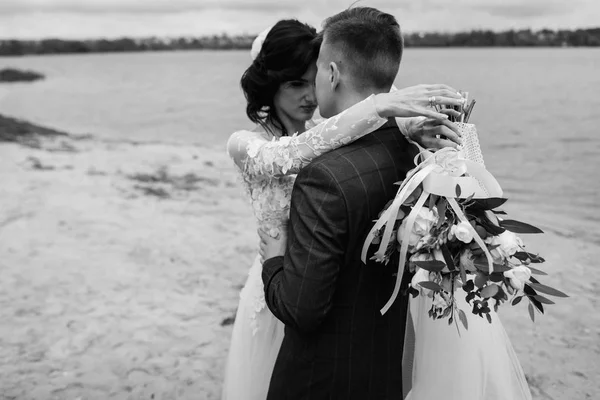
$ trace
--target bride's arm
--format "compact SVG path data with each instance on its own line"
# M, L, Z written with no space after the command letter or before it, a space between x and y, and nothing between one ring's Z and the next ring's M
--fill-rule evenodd
M277 176L296 173L318 156L352 142L376 130L385 124L389 119L379 117L373 95L341 113L320 123L300 135L282 137L278 140L267 140L259 132L241 131L234 133L230 138L227 145L228 152L238 166L251 175Z

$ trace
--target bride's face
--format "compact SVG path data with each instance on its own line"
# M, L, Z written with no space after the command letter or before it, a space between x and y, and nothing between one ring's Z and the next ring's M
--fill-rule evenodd
M315 94L315 78L317 69L316 64L312 64L304 74L299 79L282 83L274 97L274 105L280 119L285 120L290 120L293 122L304 122L312 118L317 105Z

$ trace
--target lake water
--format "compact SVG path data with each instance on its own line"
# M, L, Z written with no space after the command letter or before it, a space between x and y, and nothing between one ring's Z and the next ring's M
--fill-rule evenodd
M600 49L493 48L489 49L406 49L396 85L400 87L421 83L446 83L468 92L477 102L471 121L477 125L487 166L499 181L510 201L506 207L515 219L535 221L543 228L584 240L600 243L600 68ZM244 114L245 101L239 87L239 78L251 60L247 51L225 52L191 51L185 52L73 55L9 58L0 58L0 69L9 66L39 71L47 75L47 79L31 84L0 85L0 113L24 118L74 133L90 133L101 138L202 144L223 152L227 138L233 131L251 126Z

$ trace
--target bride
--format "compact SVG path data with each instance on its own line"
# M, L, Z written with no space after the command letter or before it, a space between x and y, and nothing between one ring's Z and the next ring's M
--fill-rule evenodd
M326 152L338 148L378 129L388 121L376 112L382 106L393 110L402 133L426 148L452 146L460 142L456 128L446 120L447 116L436 112L428 107L430 97L435 96L438 104L456 104L460 97L454 89L444 85L421 85L370 97L331 119L316 123L312 118L317 106L314 91L318 46L315 42L316 29L295 20L282 20L257 38L252 49L253 62L242 76L241 83L247 102L247 116L256 126L253 130L236 131L228 140L227 149L241 175L244 188L253 208L259 228L275 238L284 236L283 226L288 217L292 187L296 173L313 159ZM265 400L271 375L284 333L284 327L266 307L261 276L261 261L258 255L250 269L247 281L240 294L240 301L233 329L222 394L223 400ZM428 118L407 118L419 116Z

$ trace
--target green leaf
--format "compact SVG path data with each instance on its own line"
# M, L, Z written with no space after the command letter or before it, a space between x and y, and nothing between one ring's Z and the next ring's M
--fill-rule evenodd
M514 306L515 306L520 303L523 297L524 296L519 296L514 299L513 300L511 304Z
M530 301L542 314L544 313L544 309L542 303L537 299L535 298L539 295L535 295L533 296L528 296L528 297Z
M534 321L535 323L534 310L534 309L531 303L528 305L528 309L530 317L533 323Z
M543 231L535 226L518 221L514 220L504 220L500 222L500 226L514 233L529 234L527 233L534 234L539 233L543 233Z
M500 206L505 203L508 199L504 198L489 198L485 199L479 199L475 200L473 205L470 207L472 207L484 210L492 210Z
M536 300L543 304L555 304L553 301L545 297L540 295L535 295L537 296L533 296Z
M460 185L457 184L455 188L456 193L456 197L460 197L461 193L461 190Z
M414 261L413 263L419 267L428 271L433 272L439 272L443 270L446 266L444 262L436 260L432 260L430 261Z
M481 288L483 288L487 282L488 281L488 277L480 272L479 271L476 275L474 282L476 287Z
M487 319L490 324L492 323L492 319L490 314L488 313L487 312L486 317Z
M504 211L500 210L491 210L494 214L501 215L506 215L508 214Z
M506 229L500 226L498 226L493 222L486 216L479 216L481 217L477 218L477 223L483 227L490 235L495 236L499 235L505 231Z
M537 255L523 251L519 251L521 252L516 252L513 256L521 261L526 261L528 260L533 263L541 263L545 262L545 259Z
M548 286L538 283L530 283L529 285L533 288L538 292L558 297L569 297L569 296L562 292L558 290Z
M466 283L464 283L462 287L465 292L471 292L474 288L474 284L473 280L469 279Z
M428 209L433 210L434 207L437 201L438 196L436 195L430 194L429 199Z
M498 293L499 289L498 285L494 284L492 284L485 286L482 290L479 297L485 298L489 298L494 296Z
M549 275L543 271L537 269L530 266L527 267L531 270L532 274L541 275Z
M525 284L525 285L523 290L525 294L529 296L533 296L537 295L537 293L529 284Z
M474 266L479 270L487 274L489 273L489 267L488 262L486 257L482 256L475 259L473 261ZM510 268L505 266L501 264L493 263L492 268L493 266L493 272L504 272L508 270L510 270Z
M445 318L449 316L452 310L452 306L448 306L450 307L447 307L444 311L442 315L442 318Z
M442 287L440 286L436 283L432 281L425 281L417 283L422 287L437 292L442 291Z
M497 294L493 297L496 299L501 301L504 300L508 300L508 296L507 294L502 287L503 286L498 285L499 289Z
M446 244L445 244L441 246L440 245L441 251L447 266L450 271L454 271L456 268L450 252Z
M493 263L493 271L501 273L511 270L511 268L505 265Z
M437 228L440 228L445 221L446 220L446 216L445 216L447 208L447 202L444 197L441 197L436 206L437 207L439 219L438 218Z
M467 317L464 311L460 309L458 311L458 315L461 322L466 330L468 330L468 322Z

